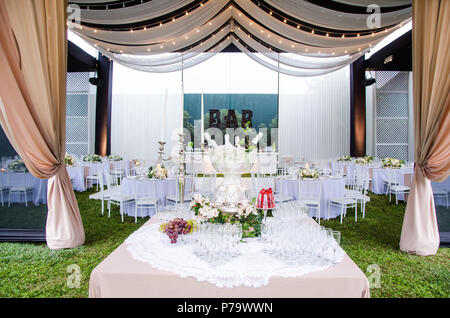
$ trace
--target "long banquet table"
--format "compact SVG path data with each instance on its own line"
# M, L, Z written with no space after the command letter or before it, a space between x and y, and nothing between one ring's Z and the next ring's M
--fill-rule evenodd
M183 278L172 272L159 270L146 263L135 260L127 249L124 242L91 272L89 288L89 298L126 298L130 297L141 298L149 297L160 298L216 298L220 297L231 298L284 298L315 297L366 298L370 297L370 291L368 279L355 263L345 254L343 261L337 265L318 272L312 272L301 276L286 278L275 276L270 279L268 285L257 288L250 287L220 288L208 282L200 282L191 277ZM148 226L159 221L157 217L154 217L142 226Z

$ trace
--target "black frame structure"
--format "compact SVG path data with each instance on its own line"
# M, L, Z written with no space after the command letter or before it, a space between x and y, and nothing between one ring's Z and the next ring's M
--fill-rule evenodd
M353 62L350 66L350 97L351 101L350 108L351 125L350 130L350 155L355 157L364 156L366 152L366 99L365 88L367 84L372 85L366 82L365 71L412 71L412 31L409 31L379 51L374 54L368 59L364 61L364 56Z

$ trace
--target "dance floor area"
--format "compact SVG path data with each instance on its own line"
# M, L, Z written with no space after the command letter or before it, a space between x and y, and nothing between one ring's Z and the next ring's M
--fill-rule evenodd
M8 273L8 284L0 283L0 297L88 297L89 280L92 270L120 245L130 235L148 221L148 218L139 218L137 225L132 217L126 217L122 224L118 208L113 208L111 218L101 215L100 201L88 199L94 191L76 192L77 198L86 233L87 240L85 245L72 249L52 251L44 244L4 243L0 245L0 273ZM439 248L436 255L420 258L401 252L398 247L405 206L404 202L397 205L390 203L387 196L370 194L371 204L367 206L366 217L355 223L353 220L339 224L339 218L327 221L322 219L321 224L341 232L341 246L349 256L370 280L370 270L374 268L374 264L380 268L380 289L373 285L370 291L370 297L448 297L450 293L448 263L450 252L449 248ZM67 269L74 264L80 267L81 279L79 288L69 288L67 284L68 274ZM443 228L444 224L450 224L448 210L438 207L437 212L441 231L450 231Z

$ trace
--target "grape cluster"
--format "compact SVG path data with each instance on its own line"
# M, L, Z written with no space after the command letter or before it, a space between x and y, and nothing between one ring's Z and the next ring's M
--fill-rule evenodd
M181 218L176 218L173 220L168 222L165 226L163 231L168 235L170 239L172 244L177 242L177 239L179 235L183 234L187 234L191 232L192 228L192 226L193 225Z

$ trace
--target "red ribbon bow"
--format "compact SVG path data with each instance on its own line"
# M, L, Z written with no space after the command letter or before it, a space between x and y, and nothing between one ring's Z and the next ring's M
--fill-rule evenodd
M267 188L269 189L262 189L258 195L257 206L258 209L271 209L275 207L274 200L274 196L271 188Z

